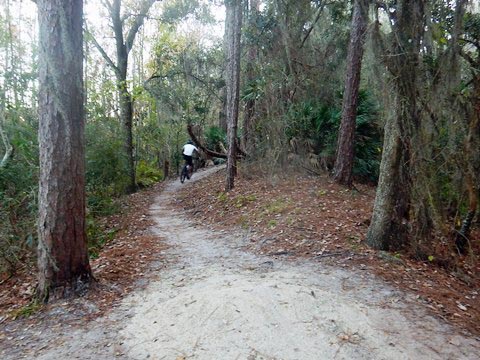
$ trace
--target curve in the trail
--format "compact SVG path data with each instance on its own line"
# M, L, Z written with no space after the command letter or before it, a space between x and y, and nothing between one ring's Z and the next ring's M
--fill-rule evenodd
M157 198L151 209L151 215L157 224L151 229L171 245L165 254L170 261L167 269L158 270L158 278L150 276L150 283L142 290L137 290L123 300L107 317L99 319L83 329L57 324L38 333L34 328L24 331L25 340L20 351L0 351L6 359L30 358L35 359L161 359L173 360L190 359L209 360L300 359L479 359L480 345L478 339L460 335L447 325L427 315L420 304L413 298L389 287L364 271L353 272L312 262L283 261L246 252L242 248L248 241L248 234L216 231L204 226L196 226L188 217L169 205L180 187L189 185L178 180L169 184ZM195 181L218 169L195 173L191 181ZM27 340L35 338L40 340L33 344Z
M286 262L247 253L241 249L248 239L241 233L215 232L203 226L195 226L186 216L168 206L181 183L175 181L156 200L150 212L156 223L154 231L166 239L171 246L168 255L176 260L174 265L161 275L162 280L151 283L146 290L135 294L125 301L124 306L135 308L135 313L119 334L123 337L125 356L134 359L335 359L478 359L479 342L455 334L449 327L424 314L418 303L369 276L312 263ZM210 173L195 174L197 179Z

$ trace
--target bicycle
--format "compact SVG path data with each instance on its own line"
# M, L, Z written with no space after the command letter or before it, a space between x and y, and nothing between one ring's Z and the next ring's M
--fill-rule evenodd
M185 179L189 179L188 180L191 178L193 169L192 166L191 166L186 163L185 163L182 169L180 177L180 180L182 184L184 183Z

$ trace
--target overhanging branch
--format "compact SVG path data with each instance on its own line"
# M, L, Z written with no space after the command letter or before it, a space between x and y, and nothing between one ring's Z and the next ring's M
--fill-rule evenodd
M95 38L92 33L90 33L86 28L86 33L92 41L94 45L100 53L109 66L113 69L116 74L119 74L120 72L119 68L118 68L108 55Z
M207 148L199 140L193 132L192 124L188 124L190 125L187 125L187 130L192 140L198 148L200 148L203 152L212 157L227 159L227 155L213 151Z
M210 156L215 157L227 159L227 154L219 153L211 150L207 148L206 147L196 136L193 131L193 127L191 123L187 126L187 130L193 142L205 153ZM246 157L246 153L240 148L238 142L236 142L237 155L237 159L240 159Z

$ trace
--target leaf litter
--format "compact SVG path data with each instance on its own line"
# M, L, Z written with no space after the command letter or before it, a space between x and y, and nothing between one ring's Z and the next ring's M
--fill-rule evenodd
M250 243L246 248L258 254L315 260L354 270L367 270L379 276L394 286L411 293L427 306L429 311L465 332L480 336L480 258L472 256L459 257L452 253L452 245L442 241L433 250L438 258L445 257L455 258L455 263L448 267L439 266L440 261L416 260L411 254L373 251L365 243L365 236L369 225L376 188L366 185L357 185L356 190L349 190L335 184L326 176L321 177L303 176L276 178L274 185L272 180L251 171L239 172L233 191L224 193L225 173L218 173L192 185L192 190L185 191L177 196L176 203L178 207L195 214L194 218L198 223L211 225L220 230L242 229L246 232ZM477 225L472 234L472 244L476 247L474 253L480 254L480 230Z

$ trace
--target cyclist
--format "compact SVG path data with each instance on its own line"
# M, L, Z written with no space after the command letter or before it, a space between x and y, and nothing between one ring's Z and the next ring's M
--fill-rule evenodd
M184 159L186 163L190 168L190 171L188 171L187 179L190 179L190 175L193 170L193 152L195 151L199 152L198 151L197 147L194 146L192 140L188 140L186 144L183 147L182 152Z

